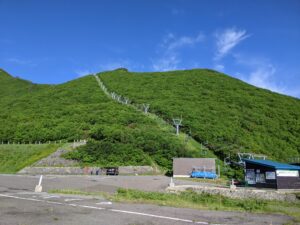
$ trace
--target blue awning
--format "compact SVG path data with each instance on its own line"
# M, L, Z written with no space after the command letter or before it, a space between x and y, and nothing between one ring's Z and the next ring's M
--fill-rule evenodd
M282 170L300 170L300 166L298 166L282 163L277 162L269 160L255 159L243 159L246 163L250 163L272 168Z

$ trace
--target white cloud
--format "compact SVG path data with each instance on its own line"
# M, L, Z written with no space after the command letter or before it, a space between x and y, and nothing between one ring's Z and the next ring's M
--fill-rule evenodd
M180 62L177 55L175 54L166 54L168 55L164 55L164 57L160 58L153 63L153 69L156 71L165 71L174 70L178 69L178 65Z
M95 63L94 65L90 65L88 69L81 69L75 70L75 73L80 77L97 72L103 71L107 71L114 70L120 68L126 68L131 71L135 71L143 68L144 66L141 64L135 63L128 59L109 59L105 61L103 61L100 63Z
M276 66L271 63L269 59L258 57L257 58L251 57L247 57L239 55L240 56L235 56L238 64L246 66L250 71L248 75L240 73L236 73L236 77L237 77L246 82L255 86L273 91L274 92L296 97L300 98L300 88L295 87L291 87L287 88L280 80L281 80L276 68Z
M250 71L248 75L246 76L239 73L235 75L246 82L258 87L267 89L275 92L282 93L286 94L286 88L282 84L278 84L277 71L276 66L267 58L248 55L242 54L233 54L234 58L237 64L247 68L248 71Z
M300 98L300 90L299 88L291 87L287 88L286 86L281 83L278 83L278 79L276 68L271 64L267 64L269 65L262 66L251 72L248 78L244 79L246 82L258 87L270 90L274 92L296 97Z
M268 64L268 65L261 66L256 69L250 73L250 75L244 80L247 82L255 86L263 88L268 89L275 92L287 94L287 91L285 87L274 82L275 78L276 69L272 64Z
M216 42L217 50L215 56L215 60L218 60L222 58L227 54L237 45L243 40L251 36L246 33L246 30L238 30L234 28L228 28L230 29L225 29L224 31L220 33L216 33Z
M224 65L220 64L216 64L214 67L215 70L220 71L224 71L225 67Z
M94 73L90 70L85 70L87 69L83 70L76 70L75 72L79 78L80 77L84 76Z
M164 38L163 43L164 44L160 45L168 51L176 50L177 49L188 46L192 46L204 40L205 36L201 33L194 37L184 36L180 37L176 37L174 34L170 33Z
M119 68L125 68L130 69L132 66L129 60L121 59L117 59L119 60L108 61L105 63L100 63L97 67L102 71L113 70Z
M185 11L183 9L173 8L171 11L172 14L176 16L180 15L184 15L185 13Z
M161 56L154 60L153 61L153 69L157 71L161 71L174 70L179 69L179 63L181 62L180 55L180 49L187 47L192 47L198 43L203 41L206 37L201 33L195 36L185 36L177 37L172 33L168 33L163 39L161 44L159 45L160 49L158 50L158 54Z
M37 66L37 64L31 60L22 59L18 58L8 58L6 61L10 63L11 63L24 66Z

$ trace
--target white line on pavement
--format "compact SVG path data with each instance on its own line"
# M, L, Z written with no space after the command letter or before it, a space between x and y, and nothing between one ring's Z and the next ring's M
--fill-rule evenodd
M44 201L47 203L60 205L64 205L64 203L51 201Z
M100 202L95 204L99 205L111 205L113 203L111 202Z
M70 204L68 205L76 207L78 205L74 204Z
M42 197L45 199L56 198L60 198L60 196L56 196L52 195L54 196L51 195L50 196L46 196Z
M79 201L84 199L77 199L73 198L75 199L67 199L63 200L66 202L73 201Z
M106 208L104 208L99 207L84 205L76 205L79 207L88 208L102 210Z
M130 214L144 216L162 219L184 222L189 223L203 224L206 225L210 223L207 222L195 221L187 219L183 219L174 217L162 216L153 214L143 213L131 211L122 210L114 209L109 209L98 207L86 205L81 205L68 203L64 203L52 201L42 200L30 198L19 197L17 196L0 194L0 197L4 197L17 199L24 200L39 202L43 202L51 204L63 205L77 207L87 208L101 210L105 210L120 213ZM210 224L212 225L218 225L216 224Z
M113 209L109 209L109 211L118 212L130 214L140 215L145 216L157 218L166 219L178 221L192 223L194 222L191 220L177 218L171 217L161 216L152 214L142 213L130 211L121 210Z

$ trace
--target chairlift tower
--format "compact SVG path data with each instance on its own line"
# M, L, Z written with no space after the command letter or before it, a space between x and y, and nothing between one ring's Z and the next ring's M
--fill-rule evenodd
M149 104L142 104L143 110L144 108L144 113L147 114L150 106Z
M176 126L176 135L179 135L179 127L181 126L182 122L182 118L178 119L179 118L174 118L173 121L174 126Z

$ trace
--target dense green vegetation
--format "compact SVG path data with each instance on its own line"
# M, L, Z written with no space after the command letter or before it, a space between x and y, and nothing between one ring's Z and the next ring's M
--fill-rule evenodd
M36 145L24 144L8 144L10 145L3 144L5 145L0 145L0 173L14 173L20 170L25 167L30 165L35 162L43 158L56 151L59 146L60 145L52 144L40 144Z
M59 85L39 85L13 77L0 70L0 141L8 142L27 142L61 140L72 141L76 139L87 139L91 140L89 144L72 152L66 157L80 160L83 164L112 165L147 165L155 163L164 168L171 169L172 157L190 155L189 148L184 141L175 136L172 128L148 117L130 107L124 106L115 102L104 95L93 76L87 76Z
M130 98L136 106L145 103L150 103L150 110L171 124L174 117L183 117L183 125L180 129L193 137L205 147L182 134L177 137L174 133L174 128L151 114L145 115L131 107L120 104L107 97L100 89L94 77L89 75L60 85L41 85L17 78L11 76L4 71L0 69L0 142L31 142L39 141L43 142L57 140L72 141L76 139L90 139L89 144L69 153L66 157L79 160L82 164L110 166L121 165L151 165L155 164L167 169L171 169L172 158L180 156L199 157L214 157L214 153L222 159L229 153L240 151L259 153L265 154L272 158L280 160L286 160L290 157L299 156L300 148L300 100L254 87L231 77L209 70L178 71L159 73L131 73L124 69L100 73L100 77L104 82L109 90Z
M238 151L264 154L271 158L283 161L291 157L299 157L300 153L300 100L255 87L216 71L195 69L196 70L149 73L132 73L125 70L119 70L101 73L100 77L108 89L131 99L135 105L150 103L150 111L162 117L171 124L174 117L183 117L183 123L182 130L192 135L198 141L204 144L221 158Z

